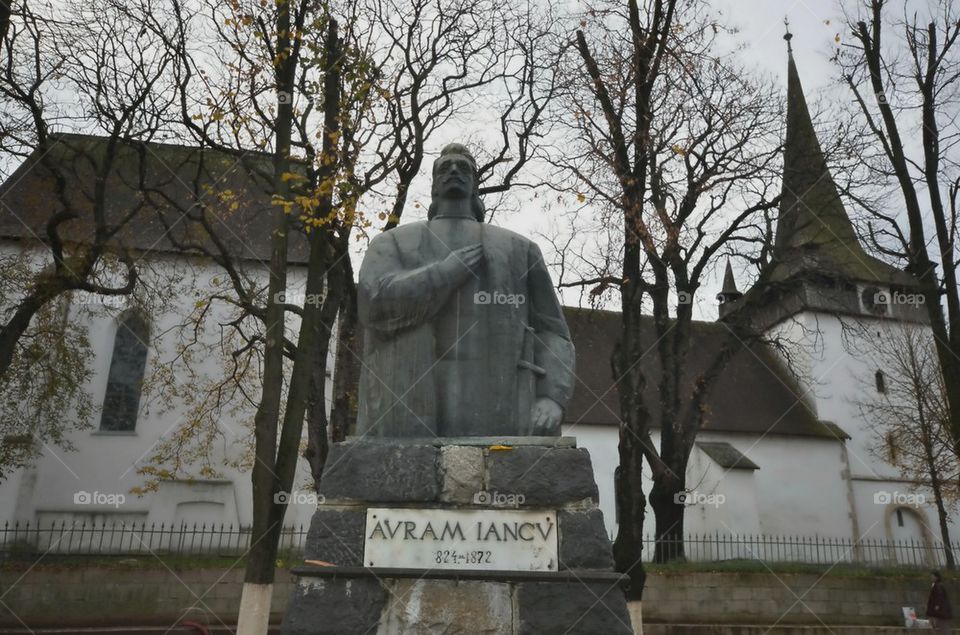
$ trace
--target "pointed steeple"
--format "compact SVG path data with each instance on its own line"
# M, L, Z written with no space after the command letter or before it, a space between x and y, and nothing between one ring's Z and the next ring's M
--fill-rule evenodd
M737 288L730 260L728 257L726 264L724 277L721 291L716 297L719 304L719 315L721 319L733 310L735 304L743 295Z
M847 215L827 165L812 122L793 55L788 46L793 35L788 32L785 37L788 43L787 115L782 187L782 194L775 246L778 252L798 247L816 247L841 250L853 250L852 256L861 256L863 251L851 222Z
M791 47L792 33L785 33L788 57L787 78L787 114L781 201L770 260L761 272L759 280L742 298L730 302L727 285L739 296L729 266L722 291L718 296L721 319L744 310L756 324L773 325L788 315L801 311L842 312L858 311L858 292L871 286L899 289L915 287L917 281L905 272L868 254L860 242L831 175L814 128Z
M743 296L737 287L729 257L726 262L725 272L721 291L717 296L718 302L722 304L736 300Z

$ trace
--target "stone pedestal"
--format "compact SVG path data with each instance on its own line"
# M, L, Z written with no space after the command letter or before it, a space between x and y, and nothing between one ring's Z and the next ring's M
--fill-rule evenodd
M299 578L282 626L283 635L414 634L474 635L565 634L631 634L630 618L620 586L625 578L613 572L611 548L597 504L597 489L588 452L576 447L573 438L508 438L352 440L332 446L322 484L323 503L314 514L306 546L305 559L327 564L299 566L292 571ZM556 513L558 545L557 561L550 571L512 571L384 568L363 563L367 508L490 510L517 509Z

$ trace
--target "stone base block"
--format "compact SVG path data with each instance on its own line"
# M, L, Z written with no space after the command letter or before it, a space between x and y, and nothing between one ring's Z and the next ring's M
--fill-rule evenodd
M632 635L630 617L617 575L589 574L578 576L567 574L515 575L519 579L466 579L459 577L438 578L434 572L424 577L398 577L398 572L359 568L334 571L316 567L301 567L294 571L301 577L282 624L281 635L550 635Z
M575 447L574 439L498 439L489 446L479 440L418 440L395 444L355 439L331 447L321 491L325 501L314 514L306 546L306 559L331 565L294 568L299 580L283 622L283 635L416 634L444 635L625 634L633 633L621 585L623 578L612 571L611 547L597 503L597 489L588 452ZM558 560L550 571L431 570L387 569L363 566L367 508L388 507L461 510L494 510L513 509L556 512Z

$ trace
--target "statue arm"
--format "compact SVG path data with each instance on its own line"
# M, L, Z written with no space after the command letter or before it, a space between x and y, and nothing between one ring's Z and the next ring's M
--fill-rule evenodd
M460 275L442 266L443 260L405 271L395 242L390 234L382 234L372 241L360 269L358 289L358 316L361 322L368 327L387 333L392 333L404 328L423 323L435 315L446 301L452 291L463 282Z
M531 243L528 255L528 288L530 296L529 312L531 325L534 330L534 347L535 363L546 371L543 376L538 377L536 386L537 396L551 399L564 409L573 393L575 378L574 372L575 352L561 306L540 251L536 244Z

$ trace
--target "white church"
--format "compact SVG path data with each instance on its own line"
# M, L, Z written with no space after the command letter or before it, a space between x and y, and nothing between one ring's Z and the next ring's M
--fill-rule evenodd
M790 365L773 347L746 347L736 354L710 393L708 418L691 456L686 481L691 494L685 520L687 533L732 536L822 536L854 543L863 540L911 540L930 547L941 539L936 511L924 484L901 478L896 468L876 456L877 434L858 405L883 393L885 369L862 353L897 328L927 329L925 311L917 305L890 301L915 291L913 277L870 256L860 243L825 165L791 54L788 70L788 113L781 209L770 263L753 286L741 294L729 265L719 299L719 321L694 323L690 359L690 379L708 363L731 316L747 311L752 324L772 338L791 343ZM220 411L216 447L221 464L211 471L190 464L162 479L155 490L134 494L144 479L137 471L180 427L190 406L190 395L164 401L149 390L154 370L182 344L179 326L197 308L197 297L184 292L146 315L127 299L94 313L75 303L67 307L65 316L87 330L92 352L88 391L97 407L89 429L71 432L72 451L46 446L36 461L0 482L0 525L140 524L249 526L252 517L249 473L242 468L251 408ZM611 537L617 533L613 475L618 463L618 401L611 384L609 362L620 323L616 313L569 307L566 311L578 358L576 389L562 431L591 452L601 505ZM31 158L0 187L0 249L5 253L31 253L53 200L50 178ZM182 251L190 236L186 228L160 221L145 222L126 236L154 270L173 271L184 289L215 287L223 273L215 262ZM223 178L240 203L230 236L248 275L266 280L267 232L262 223L270 204L223 156L217 179ZM145 161L160 174L162 165L191 165L191 148L151 143ZM62 134L60 142L64 162L97 150L101 138ZM215 351L230 310L212 308L198 334ZM186 384L217 372L222 361L212 354L194 356ZM298 497L288 508L287 525L307 525L313 509L309 497ZM304 279L306 261L302 244L291 249L292 291ZM114 175L110 181L119 208L131 203L130 179ZM651 358L648 402L656 408L656 360ZM74 197L89 196L89 183L70 183ZM177 188L179 179L166 179L158 188ZM308 471L303 468L297 482L306 491Z

